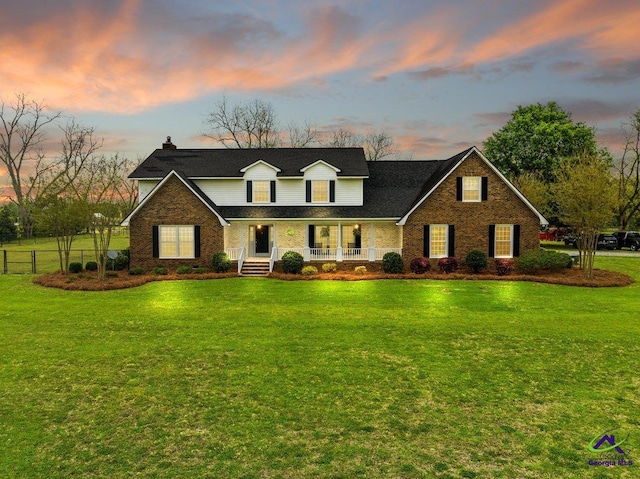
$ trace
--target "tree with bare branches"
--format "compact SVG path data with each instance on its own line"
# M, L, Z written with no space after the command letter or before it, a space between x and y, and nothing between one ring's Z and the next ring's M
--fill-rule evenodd
M332 147L346 148L351 147L363 147L367 161L375 161L394 154L398 151L393 139L387 132L382 130L361 135L347 128L342 127L331 131L331 135L326 144Z
M640 108L630 116L630 120L622 125L622 129L625 137L625 147L622 156L616 165L618 184L618 192L619 204L617 214L617 221L618 225L621 230L626 230L640 211Z
M61 112L46 113L45 103L30 100L23 94L17 94L14 103L8 103L0 97L0 162L7 170L14 196L10 199L17 204L19 209L19 219L23 234L27 237L31 237L33 225L32 210L33 194L40 184L40 179L50 170L51 166L46 160L43 148L43 144L46 138L46 127L60 118Z
M227 148L238 148L242 149L253 148L271 148L279 146L279 133L276 114L274 108L270 103L257 99L251 101L244 104L229 105L228 99L225 95L222 100L215 104L214 109L208 115L205 122L209 129L204 135L217 141Z

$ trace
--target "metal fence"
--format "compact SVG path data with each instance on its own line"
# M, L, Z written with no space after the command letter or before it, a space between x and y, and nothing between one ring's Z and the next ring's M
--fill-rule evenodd
M58 249L44 249L25 251L8 251L4 249L0 251L0 257L2 260L2 274L30 274L54 272L60 270L60 263ZM70 251L70 262L80 262L83 266L89 261L95 261L95 253L93 249L79 249Z

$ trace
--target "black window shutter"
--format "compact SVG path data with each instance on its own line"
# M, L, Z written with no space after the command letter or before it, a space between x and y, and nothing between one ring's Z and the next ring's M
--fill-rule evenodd
M456 180L456 200L458 201L462 201L463 197L463 181L462 177L457 177Z
M308 240L310 249L315 247L315 226L313 225L308 225L308 236L309 240Z
M481 200L483 201L487 201L488 199L488 177L482 177L481 182Z
M311 180L306 180L306 202L309 203L312 201L312 187Z
M333 203L334 201L335 203L335 192L336 184L335 180L331 180L329 183L329 201Z
M247 202L250 203L252 202L252 181L247 181L246 183L247 191L246 189Z
M423 256L427 258L429 258L430 254L430 225L424 225L423 244Z
M276 182L275 180L271 180L270 183L270 201L273 203L277 202L276 201Z
M488 252L488 256L491 258L495 257L495 225L489 225L489 239Z
M513 228L513 256L517 258L520 254L520 225L514 225Z
M194 226L194 252L195 258L199 258L201 256L200 237L200 227L201 226L198 225Z
M450 257L454 257L455 255L455 229L454 225L449 225L448 228L448 256Z
M159 256L159 228L156 224L152 228L152 254L153 258L158 258Z

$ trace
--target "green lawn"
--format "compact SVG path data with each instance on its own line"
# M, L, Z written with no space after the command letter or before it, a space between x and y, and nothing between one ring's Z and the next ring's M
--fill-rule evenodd
M32 285L30 276L0 274L0 478L105 477L250 478L363 477L522 478L535 477L637 477L640 459L640 283L624 288L592 289L500 281L432 281L288 282L258 278L150 283L137 289L105 292L65 292ZM637 464L630 467L590 467L587 462L598 457L586 449L593 437L615 427L617 440L631 434L623 447ZM620 269L640 280L640 258L597 258L597 267Z

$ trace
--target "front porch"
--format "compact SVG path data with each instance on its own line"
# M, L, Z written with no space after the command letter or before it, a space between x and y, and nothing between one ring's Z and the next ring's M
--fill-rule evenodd
M317 223L280 222L253 224L246 222L233 224L225 230L225 251L233 262L237 262L239 272L246 261L257 262L269 262L269 271L273 271L274 264L282 259L283 255L289 251L297 252L303 257L305 262L379 262L387 252L402 254L402 227L390 221L358 223Z

